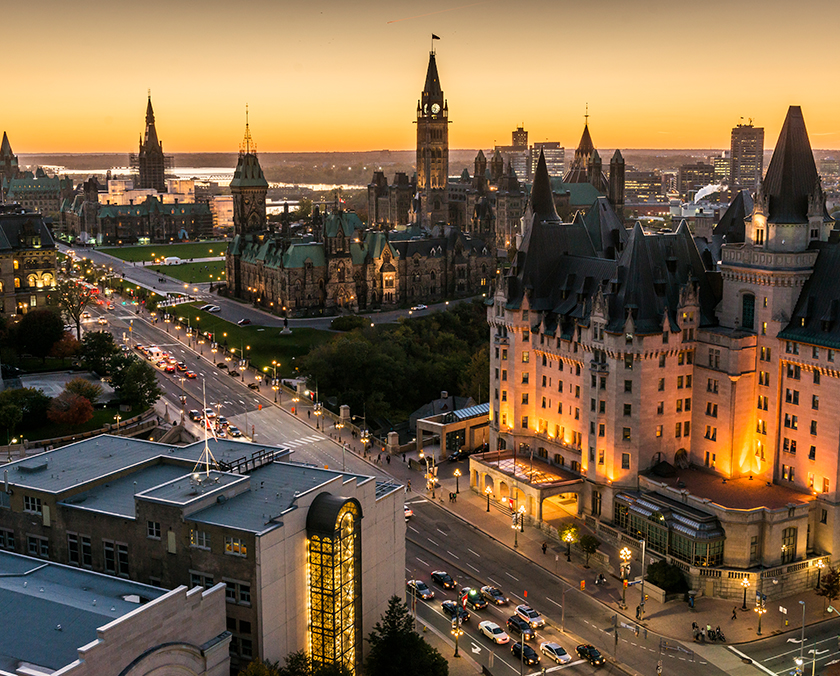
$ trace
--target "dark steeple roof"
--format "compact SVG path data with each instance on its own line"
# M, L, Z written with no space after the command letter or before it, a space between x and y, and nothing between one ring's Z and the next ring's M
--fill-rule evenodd
M443 93L440 85L434 52L430 52L430 56L424 88L424 94L427 94L431 97L441 97Z
M584 128L582 136L575 154L587 155L591 153L595 150L590 134L587 123Z
M714 229L712 238L726 238L726 244L742 243L745 241L745 219L753 212L753 200L748 190L740 190Z
M2 142L0 146L0 156L8 157L14 155L7 136L7 134L4 130Z
M767 172L762 184L763 195L768 201L768 221L775 223L808 223L808 201L819 185L819 178L800 106L790 106Z
M147 148L150 146L155 149L160 146L156 130L154 112L152 106L150 94L148 98L145 125L146 123L144 141Z
M615 163L616 164L624 164L625 162L622 154L619 149L616 149L613 156L611 160L611 164Z
M596 251L604 258L616 258L622 251L628 239L628 232L616 214L607 197L599 196L582 218Z
M551 186L550 178L547 170L547 166L543 151L541 148L537 167L535 172L531 195L531 209L534 214L535 219L555 221L560 220L555 208Z

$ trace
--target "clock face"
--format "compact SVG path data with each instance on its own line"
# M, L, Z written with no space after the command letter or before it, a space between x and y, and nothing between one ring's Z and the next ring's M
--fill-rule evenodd
M431 110L433 114L437 114L439 113L441 109L439 104L436 103L432 105Z
M428 110L429 108L428 104L424 104L424 106L423 110L424 114L428 114Z

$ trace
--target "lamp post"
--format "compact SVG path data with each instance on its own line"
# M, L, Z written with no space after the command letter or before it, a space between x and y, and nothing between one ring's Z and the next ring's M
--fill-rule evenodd
M419 453L419 458L425 461L427 470L426 475L426 488L431 491L433 500L435 497L435 484L433 468L434 466L434 455L426 456L422 448Z
M452 628L451 632L455 639L455 648L454 657L460 657L458 643L459 637L464 633L460 626L460 621L453 619L452 624Z
M114 417L116 421L117 426L116 430L118 436L119 431L119 427L121 419L122 419L120 413L119 415L119 411Z
M454 475L456 479L456 494L459 494L459 477L461 476L461 472L460 469L456 469L454 473Z
M627 608L626 603L626 593L629 564L632 557L632 551L626 546L618 553L622 562L622 578L623 582L622 593L622 602L621 606L624 610Z
M490 510L490 498L492 491L492 489L488 486L485 488L485 492L487 500L487 505L486 510L489 514Z
M754 610L758 615L759 620L758 621L757 635L761 636L761 619L763 614L767 612L765 608L761 605L754 607Z
M567 544L567 562L571 562L571 545L574 539L574 535L571 530L568 530L564 536L564 540Z
M799 656L800 664L804 664L804 652L805 630L805 601L799 601L802 608L802 620L800 642L800 654ZM816 653L815 656L816 659Z
M818 576L816 585L816 589L819 589L820 587L821 572L825 565L824 561L820 558L815 564L818 570Z
M316 402L314 406L314 413L316 417L316 429L320 429L320 417L322 414L322 405L320 402Z
M515 534L515 538L514 547L518 549L518 535L519 529L518 524L519 512L514 510L512 517L512 528Z
M640 540L641 550L641 563L642 567L641 578L641 594L639 618L640 622L644 620L645 604L645 569L646 567L645 562L646 540L642 539Z
M518 510L520 516L519 518L520 532L524 532L524 519L526 511L525 506L521 505Z
M743 578L741 582L741 586L743 587L743 599L742 610L747 610L746 601L747 591L751 584L749 578Z

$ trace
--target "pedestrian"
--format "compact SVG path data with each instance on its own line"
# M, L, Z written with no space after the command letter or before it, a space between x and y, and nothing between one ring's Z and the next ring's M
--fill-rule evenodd
M308 417L310 420L311 418L311 411L309 410L307 411Z
M402 460L405 464L406 458L406 454L404 453L402 453Z
M640 606L637 605L635 615L637 620L641 619L640 618Z
M410 478L407 482L407 488L408 492L411 492L411 483Z
M542 551L544 555L546 554L547 550L547 544L548 543L544 542L542 544Z
M389 453L387 456L386 454L386 460L387 464L390 464L391 461L390 458L391 457Z
M732 611L732 615L731 619L734 620L738 619L737 618L737 606L735 606Z
M377 457L377 464L381 464L382 456L382 455L380 452Z

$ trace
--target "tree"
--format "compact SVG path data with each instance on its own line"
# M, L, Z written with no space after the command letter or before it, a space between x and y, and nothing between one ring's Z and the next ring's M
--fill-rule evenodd
M584 534L580 539L580 545L585 554L585 567L588 568L589 560L590 556L597 551L601 543L596 537L590 534Z
M8 389L0 393L0 408L6 405L10 405L20 410L22 417L20 423L23 428L33 428L43 422L51 400L43 391L32 388L21 388L19 389Z
M91 289L83 285L80 280L72 279L63 279L58 282L54 296L57 307L69 321L76 326L76 339L81 341L81 318L86 308L94 302L94 295Z
M238 676L280 676L280 667L278 662L273 662L257 659L248 663L245 668L239 671Z
M459 389L463 396L472 397L477 404L490 400L489 387L489 375L490 371L489 354L489 345L484 345L475 352L466 368L462 371L459 383Z
M391 676L396 673L402 676L448 676L448 664L445 658L414 631L413 620L405 603L398 596L391 596L388 608L381 620L377 622L369 636L370 651L366 663L366 676Z
M109 372L112 359L121 352L119 346L115 343L113 335L106 331L94 331L86 333L81 343L81 357L85 367L100 375L104 375Z
M840 597L840 568L833 566L828 566L822 573L819 588L815 589L816 594L825 598L830 606L836 598Z
M68 357L72 357L79 353L82 344L69 332L65 332L61 339L54 344L49 356L60 359L64 362Z
M96 403L103 391L101 386L96 383L91 382L81 377L77 377L69 381L65 386L65 391L73 393L85 398L92 404Z
M84 397L66 390L57 397L53 399L47 412L47 418L55 423L72 426L77 426L89 421L93 416L93 409L90 401Z
M112 370L112 381L123 402L142 410L149 408L157 401L161 394L161 390L159 386L155 369L147 362L134 358L130 358L117 369ZM113 359L112 364L121 362L120 357Z
M56 343L62 339L64 334L64 324L59 314L52 308L32 310L25 314L19 324L17 335L19 350L40 358L44 361Z
M8 441L13 433L15 428L21 421L23 417L23 413L19 407L10 403L5 403L0 406L0 427L6 431Z

